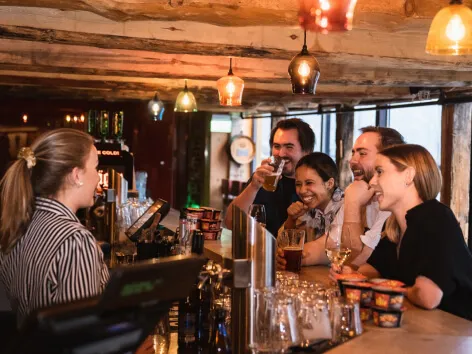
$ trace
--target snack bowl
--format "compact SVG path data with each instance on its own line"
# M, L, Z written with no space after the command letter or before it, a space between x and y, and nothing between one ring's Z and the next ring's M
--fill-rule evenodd
M209 207L201 207L202 210L203 208L203 219L207 219L212 220L214 217L214 209Z
M367 280L367 277L359 273L348 273L346 274L337 274L336 277L339 289L340 289L341 295L345 296L343 284L345 282L363 282Z
M204 239L207 240L216 240L220 239L221 231L221 229L217 230L205 231L203 231Z
M372 310L373 323L377 326L385 328L397 328L401 326L403 314L406 308L402 308L399 310L388 310L376 307L373 307Z
M372 284L365 282L358 281L356 282L343 282L343 286L344 292L346 298L358 303L362 306L370 306L373 297Z
M366 322L371 320L372 318L372 308L364 306L361 306L360 309L360 317L362 322Z
M375 307L388 310L400 310L403 306L406 289L402 288L393 288L376 286L372 288L373 290L373 299L374 299L373 303Z
M218 220L206 219L202 219L201 222L201 230L204 231L219 231L220 229L220 221Z
M196 216L198 219L202 219L204 214L204 209L202 208L186 208L188 214L192 214Z
M404 286L406 284L400 281L396 280L385 279L377 278L375 279L371 279L368 281L377 286L393 288L400 288Z

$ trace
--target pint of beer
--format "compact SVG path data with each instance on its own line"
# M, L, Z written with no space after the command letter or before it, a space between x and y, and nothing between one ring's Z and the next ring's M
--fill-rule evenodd
M282 158L273 156L271 156L269 165L273 167L274 171L270 174L265 176L264 182L262 186L266 191L273 192L276 190L278 181L281 174L282 173L285 162Z
M293 272L300 272L301 268L302 258L302 253L304 245L305 239L305 230L288 229L281 232L277 238L277 247L282 249L284 253L284 257L286 261L286 270Z

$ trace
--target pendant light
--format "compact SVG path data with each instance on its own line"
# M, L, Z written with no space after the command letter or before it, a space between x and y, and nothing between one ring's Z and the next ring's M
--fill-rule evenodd
M451 0L449 6L440 10L436 15L433 20L428 34L426 46L426 52L433 55L465 55L472 54L472 10L461 2L463 0Z
M157 121L161 121L163 117L164 110L165 110L163 102L159 99L157 93L155 93L155 95L153 99L149 101L148 105L148 109L151 116L152 120Z
M308 53L306 42L306 30L304 33L304 44L301 52L293 58L289 66L288 71L291 78L292 88L292 92L295 94L315 94L316 85L320 76L320 71L319 64L315 57Z
M179 93L176 100L175 105L174 111L177 112L197 112L197 105L195 97L192 92L189 91L187 85L187 80L185 80L185 85L184 90Z
M230 58L230 66L229 71L227 76L220 78L217 82L217 89L218 89L220 105L225 106L240 106L242 101L242 95L244 88L244 81L240 78L234 75L232 71L232 58Z
M317 32L328 33L332 31L347 31L352 29L353 16L357 0L299 0L299 14L298 12L300 26L305 30Z

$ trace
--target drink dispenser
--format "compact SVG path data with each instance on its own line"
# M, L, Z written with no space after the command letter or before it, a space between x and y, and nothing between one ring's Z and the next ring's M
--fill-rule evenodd
M232 333L239 333L233 340L233 353L245 353L251 348L255 337L255 294L256 290L275 286L275 264L276 240L274 236L257 222L238 207L233 205L233 225L232 248L233 270L233 281L231 314L232 322Z

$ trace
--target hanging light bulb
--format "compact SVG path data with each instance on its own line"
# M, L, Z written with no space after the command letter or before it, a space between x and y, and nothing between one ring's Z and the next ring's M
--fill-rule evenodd
M25 113L22 118L23 122L26 124L28 120L28 117Z
M65 119L67 123L68 121L68 124L71 120L71 119L70 115L66 115Z
M230 68L227 76L220 78L217 82L217 86L219 95L220 105L225 106L240 106L242 101L242 95L244 88L244 81L240 78L234 75L232 71L232 58L230 58Z
M296 94L315 94L316 89L316 85L320 76L320 71L319 64L315 57L308 53L306 42L306 30L304 33L304 44L301 52L293 58L289 66L288 71L291 78L292 86L292 92Z
M433 55L467 55L472 54L472 10L466 6L462 4L462 0L451 0L449 6L440 10L436 15L433 20L428 34L426 46L426 52Z
M81 114L80 118L80 122L84 123L85 122L85 118L84 114Z
M357 0L299 0L299 14L298 12L300 26L305 30L326 33L333 31L347 31L352 29L353 16Z
M197 105L195 97L192 92L189 91L187 85L187 80L185 80L185 85L184 90L179 93L176 100L175 105L174 111L177 112L197 112Z
M148 105L148 109L152 119L155 121L161 121L163 117L164 110L165 110L163 102L159 99L157 93L155 93L155 95L153 99L149 101Z

